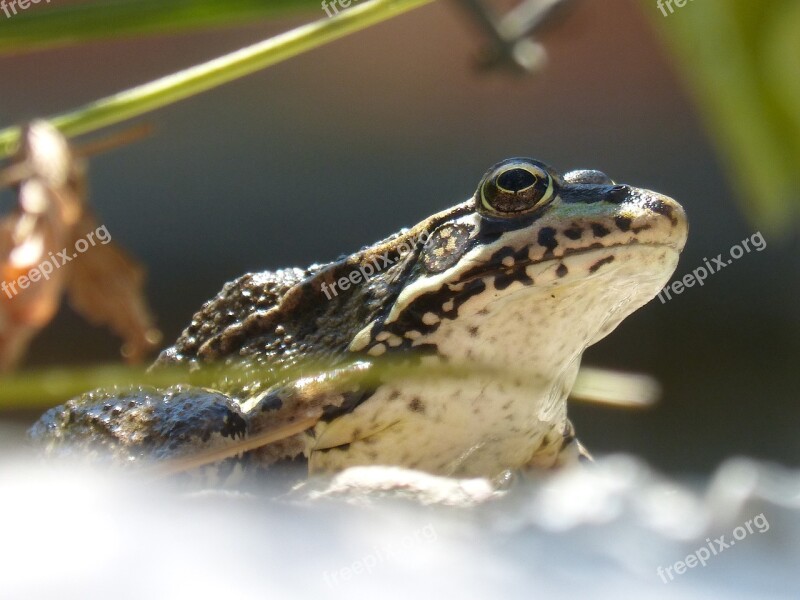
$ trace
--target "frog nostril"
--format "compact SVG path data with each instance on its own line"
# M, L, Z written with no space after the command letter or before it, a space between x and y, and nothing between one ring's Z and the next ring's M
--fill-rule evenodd
M621 204L623 202L630 196L630 187L626 185L615 185L607 190L605 197L606 201L613 203Z

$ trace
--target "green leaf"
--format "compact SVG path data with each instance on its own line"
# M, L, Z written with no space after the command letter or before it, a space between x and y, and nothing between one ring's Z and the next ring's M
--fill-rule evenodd
M0 411L11 409L44 409L91 390L142 386L167 387L179 384L215 388L226 379L237 381L242 374L241 365L207 364L201 370L184 366L162 366L156 369L115 365L101 365L84 368L54 368L0 375ZM244 372L264 389L282 382L318 375L332 376L358 364L347 376L352 385L375 386L387 381L416 380L421 381L462 380L470 378L499 381L515 380L535 391L542 381L526 371L502 368L477 362L464 363L408 364L406 357L382 358L353 356L338 362L305 359L289 366L256 369L246 363ZM616 372L595 368L582 368L570 399L610 406L630 408L645 408L654 404L660 395L658 383L649 376Z
M7 0L5 14L0 14L0 53L14 53L79 43L98 39L158 33L171 33L193 29L229 25L283 15L297 10L316 11L317 16L325 16L319 0L92 0L81 4L59 5L55 2L47 4L43 1L24 10L16 8L18 14L13 14Z
M133 118L227 83L417 7L429 3L434 0L373 0L340 12L338 16L319 20L207 62L94 102L75 110L48 119L66 136L80 135ZM0 158L8 156L15 151L20 132L19 126L0 130Z
M800 213L798 202L800 186L800 38L800 4L795 0L771 0L767 3L748 0L700 0L688 2L665 17L652 0L643 3L678 58L680 67L693 92L744 209L756 226L778 232L787 231Z

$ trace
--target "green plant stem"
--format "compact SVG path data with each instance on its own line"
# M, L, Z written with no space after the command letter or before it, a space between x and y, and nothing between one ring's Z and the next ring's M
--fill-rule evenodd
M67 136L80 135L139 116L232 81L362 29L433 1L429 0L373 0L340 12L338 16L322 19L210 61L91 103L76 110L48 119ZM0 131L0 158L6 157L15 151L20 133L20 127L12 127Z

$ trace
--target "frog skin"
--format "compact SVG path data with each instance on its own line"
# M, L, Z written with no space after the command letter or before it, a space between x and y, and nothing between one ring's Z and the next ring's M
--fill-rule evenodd
M545 468L574 460L581 452L567 415L567 399L585 349L610 333L624 318L656 296L673 272L689 231L685 214L678 202L654 192L616 183L600 171L572 171L562 176L542 162L517 157L497 163L483 176L473 197L383 241L328 264L243 275L202 307L173 346L162 352L153 367L223 365L229 369L207 388L185 386L97 390L48 411L30 431L49 453L102 453L127 464L141 459L164 460L228 447L235 449L265 430L287 428L292 433L227 461L258 470L284 458L305 457L310 473L333 472L355 465L395 465L447 476L492 478L510 469ZM527 376L490 377L382 379L343 384L339 373L268 384L258 373L321 359L342 366L342 373L376 367L352 361L357 358L387 357L427 364L480 364Z

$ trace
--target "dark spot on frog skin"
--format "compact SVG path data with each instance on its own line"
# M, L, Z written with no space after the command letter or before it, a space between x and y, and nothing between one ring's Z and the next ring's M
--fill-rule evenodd
M610 232L606 227L601 224L597 223L592 223L591 227L594 237L602 238L609 234Z
M465 284L461 291L453 292L446 286L438 290L425 293L419 296L408 305L403 315L388 328L393 333L399 337L403 337L407 331L415 330L423 334L427 334L437 330L440 326L443 319L454 320L458 318L458 312L461 306L474 296L478 296L486 290L486 285L482 278L473 279ZM439 349L433 344L418 344L414 346L415 354L434 353ZM474 276L483 276L485 268L482 264L462 275L463 280L469 280ZM430 312L437 317L436 323L427 324L422 321L422 316ZM452 309L444 311L442 307L452 299Z
M667 204L660 200L655 200L647 203L647 208L652 211L656 213L660 214L669 218L672 224L676 225L678 221L674 214L673 207Z
M561 262L556 270L556 275L560 278L562 278L568 274L568 268L562 263Z
M239 437L244 437L247 427L247 423L243 417L229 410L223 422L224 423L219 433L224 437L236 438Z
M438 346L435 344L418 344L413 346L415 357L419 357L425 355L436 355L438 351ZM390 350L396 350L391 348L390 348ZM438 327L439 324L435 325Z
M539 245L545 247L551 253L558 245L558 241L555 239L556 231L553 227L543 227L538 234L538 241Z
M632 220L626 217L619 216L615 218L615 222L617 226L621 231L625 232L629 231L631 226Z
M425 412L425 404L421 401L419 397L414 397L408 405L409 410L413 412L424 414Z
M496 276L494 280L494 285L495 289L501 291L507 288L516 281L523 283L523 285L533 285L533 279L528 275L526 269L523 267L515 269L511 269L507 272Z
M469 333L471 337L476 337L480 329L476 326L470 326L468 329L468 333Z
M374 393L371 389L370 391L350 392L342 394L343 400L339 406L331 404L324 407L320 421L325 422L330 422L338 417L351 412Z
M260 402L261 410L263 412L278 410L283 407L283 401L279 398L277 394L271 394L266 397Z
M572 240L579 240L582 236L582 228L575 225L563 231L563 232L566 237Z
M636 227L632 227L632 219L627 217L619 216L615 218L615 222L617 226L621 231L626 232L631 231L635 234L637 234L652 227L646 223Z
M614 261L615 257L612 255L599 260L592 265L589 269L589 273L594 273L603 266L611 263Z

